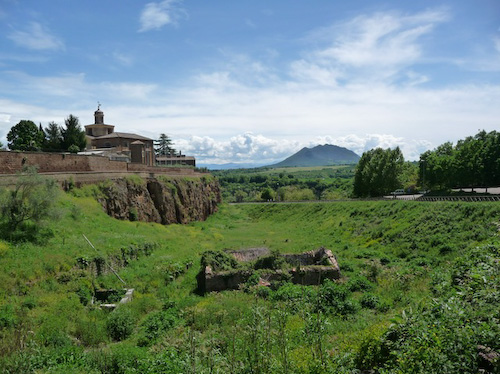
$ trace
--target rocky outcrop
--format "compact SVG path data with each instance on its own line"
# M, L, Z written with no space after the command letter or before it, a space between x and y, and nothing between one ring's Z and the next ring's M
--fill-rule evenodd
M217 180L206 176L198 178L194 177L188 178L168 178L163 177L143 179L139 178L124 178L101 184L100 189L102 194L98 199L107 213L114 218L125 220L155 222L163 224L179 223L184 224L195 221L202 221L217 210L217 206L221 201L220 189Z

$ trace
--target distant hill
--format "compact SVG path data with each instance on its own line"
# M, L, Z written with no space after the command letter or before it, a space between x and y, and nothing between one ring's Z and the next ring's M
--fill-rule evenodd
M360 158L356 153L346 148L333 145L321 145L311 148L305 147L293 155L283 161L270 166L273 167L285 167L308 166L325 166L343 164L356 164Z

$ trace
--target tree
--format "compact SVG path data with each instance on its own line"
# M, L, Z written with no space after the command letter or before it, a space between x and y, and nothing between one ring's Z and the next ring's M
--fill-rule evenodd
M363 153L361 158L358 163L355 174L353 190L354 195L359 197L370 196L380 196L400 187L402 183L401 179L403 174L404 158L398 146L394 150L388 149L377 148Z
M58 187L53 179L43 178L37 173L35 167L25 167L18 177L15 189L4 191L0 203L0 210L1 228L0 232L5 239L12 240L37 240L42 228L41 222L53 216L56 197L58 192Z
M87 143L85 132L81 127L80 123L78 118L70 114L68 118L65 120L65 124L66 128L61 129L62 143L62 150L68 150L73 145L77 146L79 150L86 149Z
M8 146L11 150L30 151L36 151L41 149L43 142L44 138L44 134L39 129L33 121L27 120L21 120L18 124L12 127L7 135Z
M62 151L62 138L61 129L59 125L54 122L50 122L44 130L45 136L44 146L44 150L51 152L58 151Z
M154 142L155 148L154 147L156 156L166 156L171 154L176 153L176 150L172 147L173 145L172 141L169 136L165 135L167 134L161 133L159 139Z

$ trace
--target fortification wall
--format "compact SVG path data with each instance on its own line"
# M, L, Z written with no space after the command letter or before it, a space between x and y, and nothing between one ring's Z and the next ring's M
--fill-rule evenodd
M134 164L121 161L112 161L105 157L100 156L82 155L78 155L66 153L23 152L5 151L0 151L0 174L14 174L20 171L25 166L38 166L38 173L71 173L94 172L116 172L148 173L192 175L196 174L193 169L189 168L156 167L139 164Z

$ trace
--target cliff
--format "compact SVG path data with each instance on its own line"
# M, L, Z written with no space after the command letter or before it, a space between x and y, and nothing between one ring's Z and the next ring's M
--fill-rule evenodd
M163 177L143 179L135 177L133 178L123 178L108 182L100 185L101 195L98 199L104 209L109 215L118 219L124 219L159 223L164 224L179 223L183 224L195 221L204 220L217 210L217 204L221 202L219 183L211 177L189 178L169 178Z

